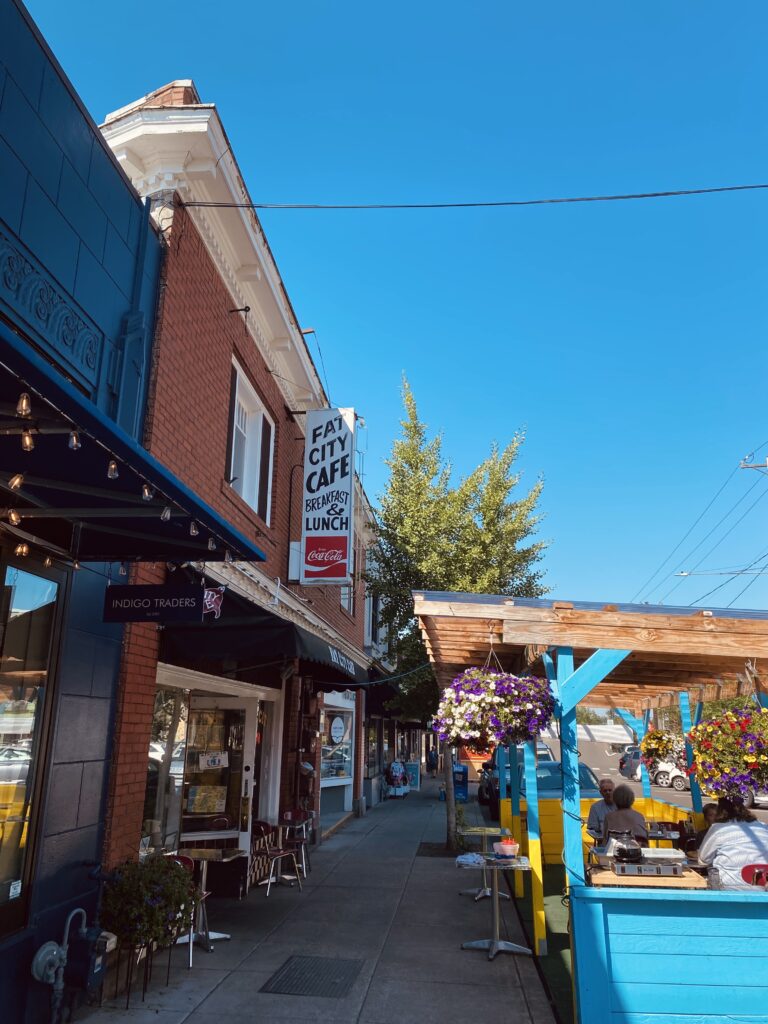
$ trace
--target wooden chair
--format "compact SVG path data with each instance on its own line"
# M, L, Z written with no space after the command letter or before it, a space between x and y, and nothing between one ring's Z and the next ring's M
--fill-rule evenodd
M750 885L768 888L768 864L762 863L755 863L744 866L741 870L741 876L744 882Z
M293 864L295 878L301 892L302 888L300 873L295 849L285 846L273 846L274 828L269 823L257 820L252 822L252 843L255 842L257 855L267 860L269 871L266 881L266 896L270 894L271 886L277 879L276 866L287 860Z

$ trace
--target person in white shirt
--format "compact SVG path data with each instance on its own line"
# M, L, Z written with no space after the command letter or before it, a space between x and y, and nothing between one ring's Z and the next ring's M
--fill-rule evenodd
M758 820L736 799L720 798L714 822L706 833L698 852L699 862L716 870L719 881L718 888L752 889L751 885L742 879L741 870L744 866L755 863L768 863L768 825Z
M610 812L616 810L613 802L614 782L608 778L602 778L599 783L599 789L602 799L591 805L587 825L587 831L596 839L600 840L603 835L605 817Z

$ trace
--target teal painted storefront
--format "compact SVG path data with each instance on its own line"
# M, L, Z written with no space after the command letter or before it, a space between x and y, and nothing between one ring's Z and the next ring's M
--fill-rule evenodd
M20 370L25 349L46 361L62 382L137 441L142 434L161 247L144 209L28 15L14 0L0 0L0 365L6 383ZM41 1024L50 1018L50 990L30 978L31 956L45 940L61 940L64 920L72 907L81 906L94 918L97 886L90 871L101 858L113 718L121 659L122 627L101 623L107 566L94 564L76 574L63 562L48 570L34 552L20 564L13 554L13 539L0 533L0 573L13 572L14 563L36 576L53 578L58 586L56 628L51 641L51 668L35 733L36 755L26 780L34 798L27 842L32 863L25 867L21 897L4 906L0 932L0 990L3 1024ZM62 465L69 454L65 439L39 437L36 448L60 443ZM7 696L10 676L0 672ZM4 481L11 466L0 466ZM33 410L41 405L33 392Z

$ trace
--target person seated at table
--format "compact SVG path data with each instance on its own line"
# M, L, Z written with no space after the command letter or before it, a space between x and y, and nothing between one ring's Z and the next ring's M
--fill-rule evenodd
M715 870L719 877L718 884L711 887L725 888L752 889L751 885L741 878L741 869L751 863L768 863L768 824L758 821L738 797L724 798L718 800L715 819L707 833L698 852L699 862Z
M603 839L607 840L610 832L631 831L634 838L647 845L647 828L645 820L639 812L631 810L636 796L628 785L620 785L613 790L613 802L616 808L606 814L603 826Z
M718 809L717 803L709 802L702 807L702 813L704 820L704 828L696 831L694 840L689 842L689 848L696 851L700 847L712 824L714 823Z
M603 837L603 827L606 815L616 809L613 802L614 782L608 778L602 778L599 783L599 790L602 798L591 805L589 812L587 824L587 830L594 838L599 839Z

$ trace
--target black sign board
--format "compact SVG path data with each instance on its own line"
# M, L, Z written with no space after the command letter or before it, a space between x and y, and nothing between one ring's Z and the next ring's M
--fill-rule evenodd
M206 590L199 584L181 585L112 585L106 588L103 618L104 622L133 622L152 621L161 623L176 622L202 622Z

